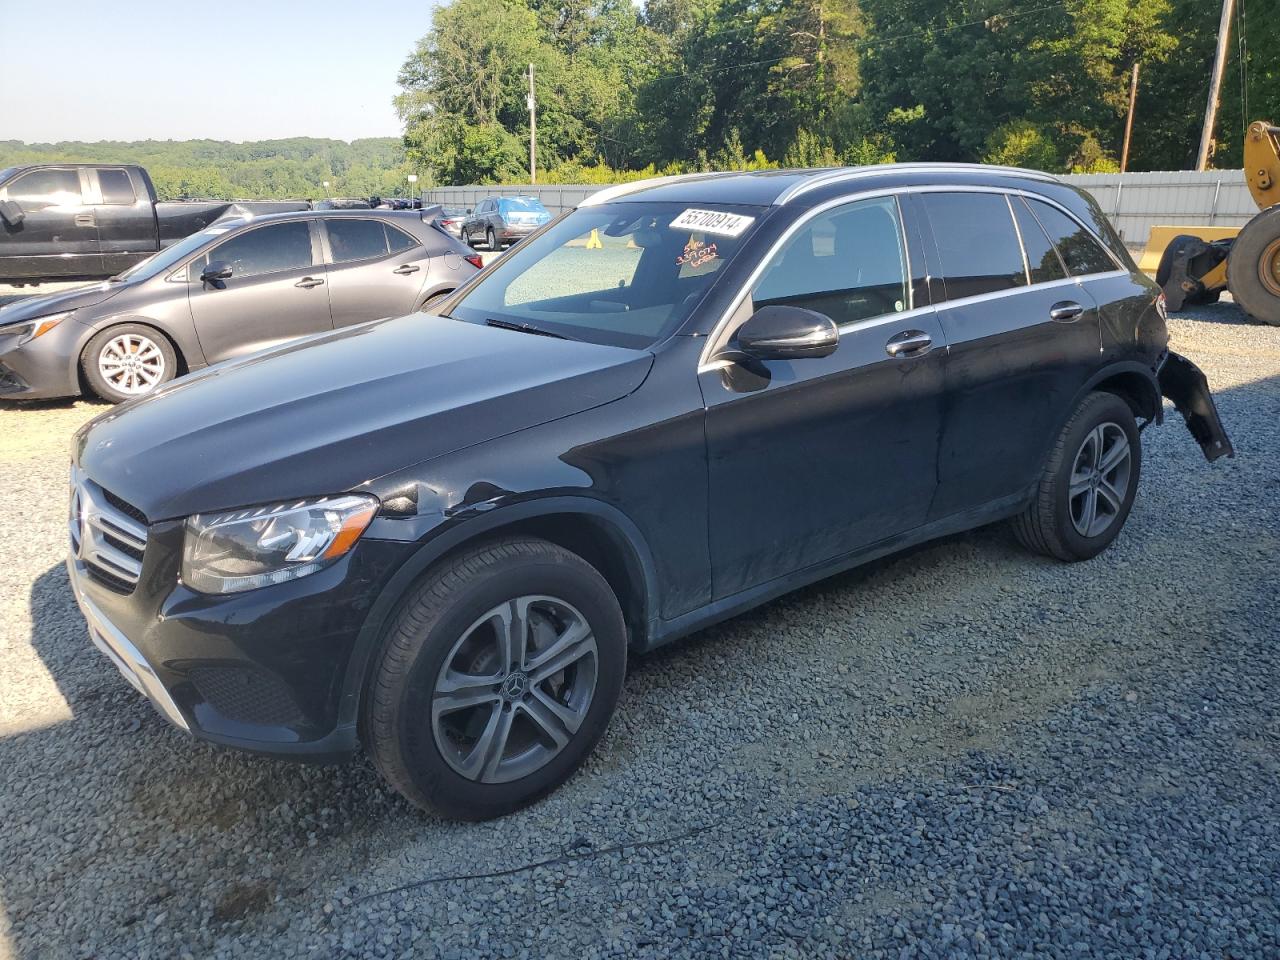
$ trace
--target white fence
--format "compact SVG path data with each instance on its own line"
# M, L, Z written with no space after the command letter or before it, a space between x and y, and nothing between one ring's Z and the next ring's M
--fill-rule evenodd
M1110 218L1127 246L1137 254L1145 246L1151 226L1173 224L1228 226L1241 226L1258 211L1247 189L1242 169L1202 172L1180 171L1109 174L1068 175L1061 178L1090 192ZM581 185L518 185L499 187L473 186L435 188L423 192L424 201L469 209L488 196L536 195L553 214L573 207L602 187Z

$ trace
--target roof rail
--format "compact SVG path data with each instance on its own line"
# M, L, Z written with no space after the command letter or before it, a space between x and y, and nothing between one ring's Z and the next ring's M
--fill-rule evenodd
M662 185L711 177L724 176L723 172L699 172L688 174L670 175L651 178L614 185L597 192L584 199L579 205L581 207L598 205L609 202L631 193Z
M819 172L790 186L775 199L774 205L780 206L807 192L834 183L890 173L916 170L929 171L951 170L956 171L981 171L1007 173L1047 181L1057 181L1057 177L1042 171L1007 166L965 163L927 162L910 162L841 168Z

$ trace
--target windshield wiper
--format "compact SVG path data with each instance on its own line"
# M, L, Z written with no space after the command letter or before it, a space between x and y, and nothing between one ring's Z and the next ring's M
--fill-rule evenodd
M543 329L527 323L520 323L492 318L488 318L484 321L487 326L515 331L567 340L572 339L566 335Z

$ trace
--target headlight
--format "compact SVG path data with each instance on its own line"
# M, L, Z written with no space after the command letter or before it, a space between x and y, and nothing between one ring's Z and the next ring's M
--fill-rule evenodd
M181 579L194 590L212 594L234 593L288 581L316 572L348 553L378 511L378 499L365 495L345 495L262 506L216 514L196 514L186 520Z
M71 315L71 311L37 318L17 323L0 326L0 336L16 336L17 340L12 346L20 346L47 333L56 327Z

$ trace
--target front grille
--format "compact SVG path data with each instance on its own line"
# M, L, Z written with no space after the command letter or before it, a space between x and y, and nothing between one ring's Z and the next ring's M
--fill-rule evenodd
M72 555L82 563L90 576L114 591L127 594L133 591L139 580L147 543L148 531L144 514L114 495L106 491L73 466L72 470L69 527Z

